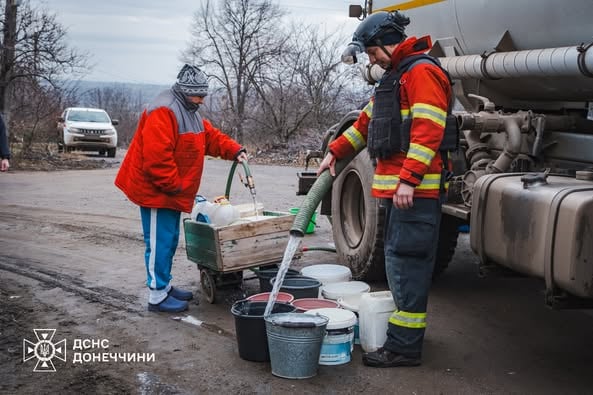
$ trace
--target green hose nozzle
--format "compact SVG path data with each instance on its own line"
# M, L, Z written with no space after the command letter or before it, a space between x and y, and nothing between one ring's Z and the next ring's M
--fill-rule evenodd
M325 169L318 177L307 194L296 216L291 229L290 230L290 234L298 237L303 237L313 215L317 207L325 195L329 190L335 178L330 174L329 169ZM336 160L335 166L336 178L343 169L344 169L351 159Z

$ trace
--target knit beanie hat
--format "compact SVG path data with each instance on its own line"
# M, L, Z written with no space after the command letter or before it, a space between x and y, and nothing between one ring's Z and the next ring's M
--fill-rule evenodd
M205 97L208 93L208 83L207 76L196 66L185 64L177 75L177 80L174 86L186 96L194 96Z

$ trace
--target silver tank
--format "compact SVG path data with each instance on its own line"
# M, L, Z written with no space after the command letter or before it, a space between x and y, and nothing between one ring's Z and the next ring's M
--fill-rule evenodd
M566 102L584 102L593 100L593 78L584 76L579 70L576 61L578 54L576 47L582 43L589 44L593 39L593 0L552 1L548 0L464 0L423 1L426 5L406 9L406 4L416 4L421 2L373 0L371 11L400 9L412 20L407 29L408 35L420 36L429 34L434 42L438 40L451 43L450 37L456 39L458 55L478 55L494 50L507 30L513 44L501 49L508 54L503 60L502 53L491 55L488 65L492 79L475 77L480 70L480 57L458 59L456 65L446 62L445 66L450 72L454 70L458 79L481 80L480 84L468 85L468 91L494 97L498 104L521 108L530 107L546 107L564 106ZM527 51L546 48L561 48L565 50L544 53L547 70L541 70L542 57L539 52L531 54L530 63L525 63ZM593 67L593 48L587 52L587 64ZM499 70L503 64L513 68L510 74ZM567 65L565 69L557 71L556 64ZM520 70L513 70L517 67L524 67Z

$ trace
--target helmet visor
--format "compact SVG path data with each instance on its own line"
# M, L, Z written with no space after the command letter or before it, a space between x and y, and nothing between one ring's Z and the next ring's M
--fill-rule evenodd
M348 64L353 64L357 63L357 58L360 54L364 53L364 46L361 42L353 41L347 47L342 54L341 59L343 63Z

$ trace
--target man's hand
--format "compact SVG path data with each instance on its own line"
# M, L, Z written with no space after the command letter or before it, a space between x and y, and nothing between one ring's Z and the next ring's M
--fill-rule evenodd
M320 164L317 172L317 176L319 176L324 170L329 168L330 174L335 177L336 174L335 169L335 165L336 159L334 155L330 152L325 157Z
M2 159L0 163L0 171L4 172L8 170L10 166L9 165L9 160L7 159Z
M401 209L407 209L413 207L413 197L415 189L414 187L400 182L397 189L395 194L393 196L393 203L396 208Z
M246 153L246 152L242 151L237 157L236 160L239 162L246 162L248 161L248 157Z

